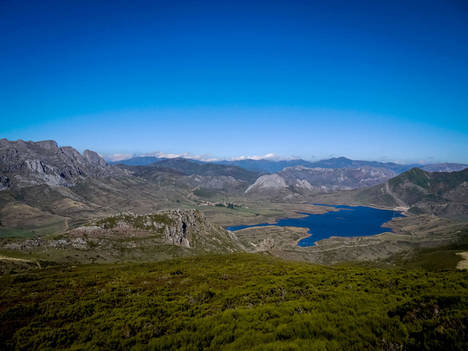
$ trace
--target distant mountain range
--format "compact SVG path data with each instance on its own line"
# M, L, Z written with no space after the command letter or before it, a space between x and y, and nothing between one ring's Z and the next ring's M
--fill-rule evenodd
M0 139L0 189L41 185L72 187L85 180L93 179L137 177L149 181L157 179L159 183L171 183L187 187L198 187L252 193L257 191L287 189L300 192L307 191L312 192L346 190L366 187L382 183L414 166L384 162L352 160L342 157L312 162L300 159L283 161L261 160L249 160L208 162L182 158L159 158L151 156L133 158L109 165L95 152L86 149L82 155L72 147L59 147L55 141L50 140L35 142ZM450 172L464 169L468 165L451 163L423 165L421 169L433 172L439 171Z
M301 159L280 161L266 160L250 160L228 161L218 161L222 164L233 164L250 170L254 170L267 173L277 173L285 168L303 166L301 167L314 168L348 168L371 167L390 169L396 173L400 173L408 169L413 167L413 165L404 165L393 163L388 163L373 161L365 161L353 160L343 157L337 157L313 162Z
M212 163L206 163L180 158L170 159L161 160L151 166L155 169L170 169L178 171L186 175L213 176L227 176L247 182L253 182L257 178L259 174L234 165L223 165Z
M144 166L152 164L161 160L163 160L166 158L160 158L153 156L140 156L138 157L134 157L127 159L116 161L108 161L109 164L120 164L132 166Z
M412 168L417 167L432 172L447 172L458 171L467 168L467 164L452 163L420 164L400 164L392 162L367 161L361 160L352 160L345 157L337 157L318 161L309 161L301 159L289 160L271 160L261 159L257 160L253 159L235 160L231 161L227 160L207 162L191 159L187 159L196 163L210 163L224 165L235 166L243 168L250 171L262 173L274 173L282 171L284 168L301 166L309 168L354 168L367 167L382 168L393 171L395 175L406 171ZM152 156L141 156L119 161L110 162L110 164L121 164L135 166L143 166L167 160L167 158L160 158Z
M162 182L167 184L171 182L181 188L195 188L212 189L229 193L236 192L241 193L260 176L260 174L235 166L220 165L211 163L205 163L179 158L174 159L166 159L144 166L136 166L118 165L116 166L129 172L133 176L141 178L151 182L157 182L159 185Z
M375 185L384 182L396 174L394 172L385 168L379 168L367 166L363 166L356 168L320 168L318 167L310 168L302 166L284 168L282 171L272 174L264 175L258 178L246 191L246 193L254 193L286 191L301 193L314 193L356 189Z
M183 159L160 159L147 165L132 165L121 164L109 165L95 152L86 149L82 154L71 147L59 147L55 141L28 142L0 139L0 232L39 230L46 232L60 232L87 219L122 211L133 211L137 213L146 213L163 209L181 207L213 206L227 198L254 200L261 197L269 201L291 201L295 199L307 201L317 194L354 189L338 196L381 206L399 206L413 208L413 210L444 215L466 213L467 185L467 171L447 173L432 173L419 169L406 172L395 178L403 165L336 158L315 162L300 160L286 161L248 160L217 163ZM466 165L453 164L425 165L431 171L440 169L445 171L462 168ZM281 169L272 174L265 170ZM146 157L144 162L155 161Z

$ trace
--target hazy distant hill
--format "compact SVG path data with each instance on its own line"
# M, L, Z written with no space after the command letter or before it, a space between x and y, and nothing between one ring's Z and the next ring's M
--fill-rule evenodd
M468 164L450 163L439 163L435 164L430 164L419 167L420 168L426 171L431 172L449 172L460 171L465 169L468 168Z
M133 157L128 159L116 161L110 161L107 163L112 164L119 164L133 166L142 166L149 165L154 163L166 159L164 158L160 158L153 156L141 156L137 157Z
M253 160L251 159L235 161L222 161L216 162L222 164L230 164L256 171L268 173L276 173L288 167L294 167L301 166L309 168L352 168L367 167L384 168L392 171L397 174L413 167L413 165L405 165L394 163L390 163L371 161L352 160L344 157L339 157L316 161L308 161L300 159L283 161L263 160Z
M235 166L221 165L196 161L186 159L179 158L163 160L147 166L131 166L119 165L134 176L145 179L150 182L161 184L168 183L172 184L182 189L193 189L198 188L215 190L219 192L228 193L237 193L242 194L249 185L253 183L260 174Z
M187 175L217 176L231 176L237 179L249 182L253 182L257 177L259 172L253 172L237 166L215 164L211 163L204 163L197 161L180 158L175 159L169 159L161 161L153 165L156 168L168 168L179 171Z
M330 168L354 168L367 167L382 168L393 171L397 174L405 171L415 166L411 164L401 164L390 162L367 161L361 160L353 160L343 157L338 157L329 159L317 161L312 163L313 167Z
M338 157L316 161L309 161L301 159L287 160L248 159L238 160L226 160L207 162L189 159L191 161L199 163L210 163L224 165L237 166L253 172L264 173L275 173L289 167L294 167L301 166L309 168L352 168L369 167L384 168L392 171L398 174L415 167L419 167L422 169L433 172L447 172L458 171L468 167L468 164L448 163L443 163L423 165L417 164L402 164L391 162L368 161L362 160L354 160L344 157ZM145 166L168 159L151 156L141 156L119 161L109 162L111 164L121 164L133 166Z
M251 171L265 173L274 173L278 172L287 167L292 167L301 166L310 167L311 162L304 160L300 159L292 160L282 160L276 161L259 159L261 160L246 159L244 160L240 160L230 161L226 160L220 161L216 161L217 164L230 165L238 166Z
M119 165L118 167L122 168L131 172L133 175L144 178L149 180L162 173L171 174L175 177L180 176L222 177L230 177L239 181L245 182L249 184L254 182L259 175L259 173L250 171L236 166L218 165L219 164L206 163L180 158L172 159L163 160L153 164L144 166L131 166Z

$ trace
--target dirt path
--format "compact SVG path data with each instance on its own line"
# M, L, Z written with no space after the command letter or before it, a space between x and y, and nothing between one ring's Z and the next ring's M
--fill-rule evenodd
M408 208L407 204L406 204L393 193L390 188L388 182L386 182L385 185L385 189L388 194L396 201L399 206L400 207L404 208Z
M41 267L38 261L34 260L23 259L14 257L11 257L0 255L0 260L4 260L8 261L19 262L32 263L37 265L39 269Z
M468 251L464 252L461 252L456 254L462 257L462 260L458 262L456 269L464 270L468 269Z

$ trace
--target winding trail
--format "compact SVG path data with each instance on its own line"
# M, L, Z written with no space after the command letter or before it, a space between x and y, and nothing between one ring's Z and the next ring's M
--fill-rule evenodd
M10 261L17 262L22 262L35 264L39 267L37 268L41 268L41 266L39 262L35 260L23 259L21 258L11 257L0 255L0 260Z
M385 184L385 189L388 194L396 201L399 206L399 207L408 208L408 205L396 196L391 190L387 181Z
M460 270L467 270L468 268L468 251L464 251L466 252L461 252L456 254L462 257L462 260L458 262L458 263L456 268Z

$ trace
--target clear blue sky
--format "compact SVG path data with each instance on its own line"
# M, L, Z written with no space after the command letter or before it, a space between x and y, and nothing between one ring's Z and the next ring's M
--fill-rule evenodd
M341 155L357 159L468 162L468 2L464 0L418 1L273 1L16 1L0 0L0 137L29 140L54 139L62 145L72 145L80 150L90 148L102 153L159 151L180 153L185 152L223 157L272 153L313 158Z

